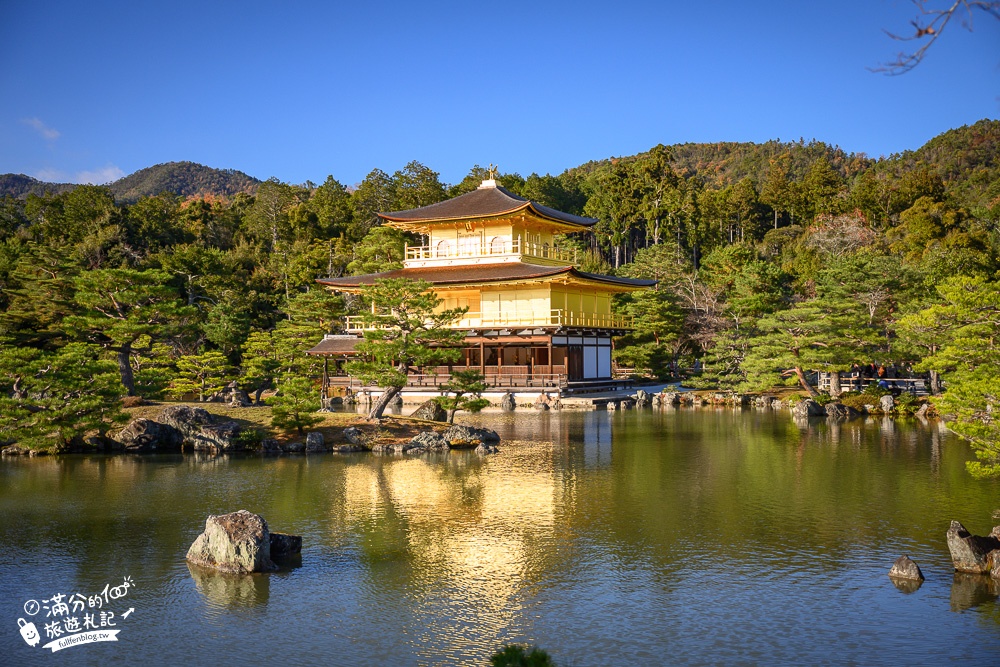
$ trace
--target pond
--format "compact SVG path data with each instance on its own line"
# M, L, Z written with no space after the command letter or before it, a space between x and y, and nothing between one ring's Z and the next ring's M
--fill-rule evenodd
M506 642L537 644L562 665L653 664L943 664L948 661L992 663L1000 653L1000 608L995 584L953 573L944 537L951 519L960 519L973 533L986 534L1000 502L1000 483L974 481L964 469L970 447L932 423L868 419L843 424L795 423L787 412L701 408L658 411L459 415L459 422L489 424L504 437L500 454L483 457L467 451L421 456L335 455L212 458L192 455L90 456L4 460L0 465L0 542L7 553L0 568L0 647L10 664L204 664L209 662L350 665L487 664L489 655ZM272 529L304 536L301 560L274 574L229 577L189 568L183 557L209 515L243 508L263 514ZM60 593L78 616L117 630L114 641L71 646L55 652L22 641L17 620L34 621L43 645L53 640L44 628ZM886 574L896 556L906 553L920 565L927 579L918 589L897 590ZM42 607L32 616L24 606L32 599Z

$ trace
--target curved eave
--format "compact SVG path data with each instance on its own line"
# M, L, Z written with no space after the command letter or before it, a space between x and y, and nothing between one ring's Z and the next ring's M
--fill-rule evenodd
M622 278L582 272L571 266L546 267L522 264L514 271L506 271L501 275L483 275L482 266L471 267L464 270L458 267L443 269L428 268L404 269L339 279L331 278L317 279L317 283L343 292L356 293L380 279L405 278L428 281L433 287L441 288L470 287L503 283L547 282L588 284L609 288L615 291L624 292L650 288L656 285L656 281Z
M403 217L389 213L377 213L378 217L384 220L388 226L400 229L426 228L432 225L441 224L458 223L472 221L490 221L512 216L526 211L538 218L571 231L577 231L588 230L597 223L596 219L579 217L579 220L568 220L557 215L558 212L530 201L525 202L506 210L480 214L421 218Z

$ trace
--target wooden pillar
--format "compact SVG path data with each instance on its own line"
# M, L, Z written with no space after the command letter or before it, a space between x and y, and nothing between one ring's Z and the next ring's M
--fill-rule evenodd
M323 370L323 376L321 388L321 407L327 407L326 400L330 397L328 396L329 388L329 378L328 365L329 357L324 355Z
M551 382L553 373L553 353L552 338L550 334L547 342L548 364L548 374Z
M480 357L480 372L485 376L485 355L484 342L481 338L479 345Z

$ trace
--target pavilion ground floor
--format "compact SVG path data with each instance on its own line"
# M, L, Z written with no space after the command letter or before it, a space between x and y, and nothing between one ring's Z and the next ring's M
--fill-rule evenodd
M484 375L486 385L492 389L534 388L566 394L626 387L628 381L616 376L616 370L612 360L613 336L622 332L595 330L561 330L549 331L536 329L527 331L470 331L465 338L460 358L451 365L415 369L410 373L407 388L432 390L448 380L452 371L477 369ZM344 335L339 344L326 346L339 348L334 353L323 353L323 342L308 353L325 357L324 398L365 389L359 381L349 376L344 369L345 362L354 356L347 348Z

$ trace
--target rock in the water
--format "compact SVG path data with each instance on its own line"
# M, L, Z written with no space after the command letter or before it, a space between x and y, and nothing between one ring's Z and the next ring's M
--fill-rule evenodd
M506 412L514 411L516 408L516 402L513 393L508 391L503 396L501 399L500 404L501 409Z
M499 443L500 439L498 434L493 430L462 425L453 425L441 435L448 441L450 448L470 448L475 447L481 444L494 444Z
M180 448L183 440L182 434L172 426L144 418L139 418L134 420L115 436L114 440L122 445L124 450L130 451L176 450Z
M534 409L544 411L550 409L550 400L547 394L543 392L544 393L539 394L534 403Z
M364 434L356 427L349 427L344 430L344 438L350 444L359 446L364 445Z
M387 404L387 408L401 408L403 405L403 400L402 395L397 393L393 398L391 398Z
M447 421L447 413L435 400L431 399L423 403L410 415L412 418L432 421L443 422Z
M620 400L619 409L622 410L630 410L634 408L637 402L631 398L627 397Z
M930 408L930 403L925 403L916 411L915 416L921 419L925 419Z
M608 401L605 406L606 411L617 411L619 407L617 402L613 401Z
M426 431L418 434L410 441L410 445L429 450L445 450L450 448L449 441L443 436L432 431Z
M850 419L860 416L860 413L856 410L839 402L830 402L825 407L825 411L827 416L839 419Z
M906 579L920 581L925 580L922 572L915 562L911 560L908 556L902 554L894 563L887 575L893 578Z
M987 536L976 536L969 533L961 523L953 520L946 535L955 571L980 574L990 573L1000 556L1000 539L994 534ZM994 533L1000 532L995 528Z
M305 444L305 451L314 453L326 451L323 434L316 431L307 433Z
M296 453L300 453L305 451L305 443L301 441L295 441L291 442L283 443L280 446L281 450L285 452Z
M551 410L560 410L563 408L563 404L560 398L555 398L550 405Z
M283 533L270 532L270 554L271 558L279 558L301 553L302 543L302 537Z
M893 412L895 408L895 404L894 399L892 395L885 395L880 398L880 409L885 413L889 413Z
M487 454L494 454L499 452L499 449L495 445L491 444L482 443L475 448L475 453L480 455Z
M810 399L806 399L797 403L792 409L793 416L798 417L824 416L827 414L825 408L816 401Z
M385 454L392 453L393 449L393 443L377 443L372 446L370 451L374 454Z
M271 559L271 538L266 521L260 516L245 510L240 510L226 515L210 515L206 521L205 531L194 541L187 554L187 560L195 564L227 572L238 573L260 572L277 569Z
M267 438L261 441L261 447L262 451L272 453L279 452L281 451L281 447L279 443L276 439L271 438Z

